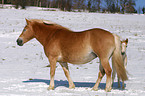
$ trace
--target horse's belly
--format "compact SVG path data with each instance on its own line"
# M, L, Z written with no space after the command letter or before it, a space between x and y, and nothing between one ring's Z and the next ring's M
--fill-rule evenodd
M97 57L97 55L95 53L91 52L84 55L80 54L75 54L65 57L62 58L63 62L68 62L74 64L84 64L89 62Z
M93 53L91 53L86 56L81 57L83 58L79 57L76 61L76 62L73 63L76 64L83 64L87 63L91 61L97 57L97 55L92 52Z

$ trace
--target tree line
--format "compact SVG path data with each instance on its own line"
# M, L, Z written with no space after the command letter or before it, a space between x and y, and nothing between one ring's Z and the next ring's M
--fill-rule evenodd
M64 11L82 11L97 12L101 12L118 13L137 13L137 9L136 11L135 6L136 5L135 0L2 0L1 3L8 4L12 4L16 6L14 7L18 8L20 5L24 10L25 8L25 6L36 6L50 8L58 8Z

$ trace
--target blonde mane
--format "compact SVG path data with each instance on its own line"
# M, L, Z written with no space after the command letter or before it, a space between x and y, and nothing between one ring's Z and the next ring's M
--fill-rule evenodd
M54 25L55 27L65 29L71 31L70 29L62 26L56 23L49 20L39 19L29 19L29 21L34 22L35 22L47 25Z

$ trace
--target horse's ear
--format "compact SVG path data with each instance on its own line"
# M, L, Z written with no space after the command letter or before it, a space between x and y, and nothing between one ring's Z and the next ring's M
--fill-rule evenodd
M29 25L31 21L29 21L29 20L25 18L25 19L27 23L27 25Z
M43 23L46 25L53 25L57 23L55 23L50 21L44 20L43 19Z
M128 42L128 38L124 41L126 41L127 44Z

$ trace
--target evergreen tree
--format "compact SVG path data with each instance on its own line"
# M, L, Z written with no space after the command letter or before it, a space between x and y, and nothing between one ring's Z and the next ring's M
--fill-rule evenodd
M91 12L91 0L89 0L87 5L88 7L88 11Z
M135 0L128 0L125 6L126 12L127 13L135 13L136 9L135 11Z
M143 14L145 13L145 9L144 6L142 10Z

